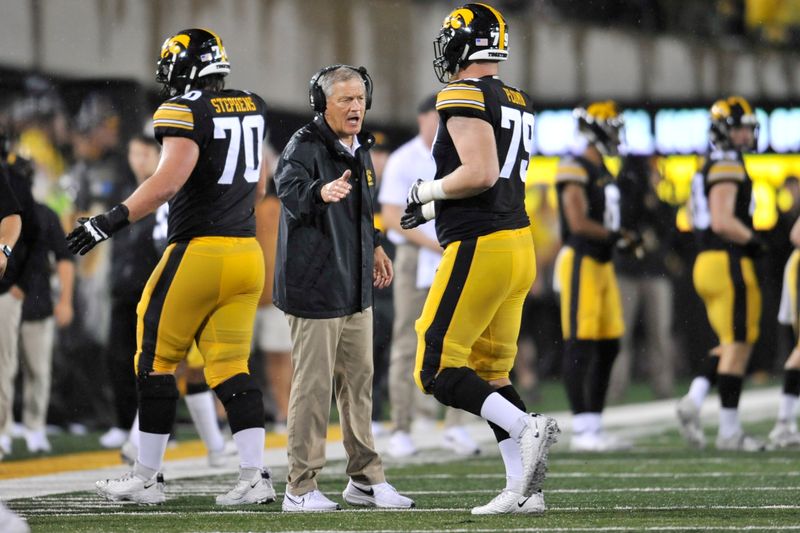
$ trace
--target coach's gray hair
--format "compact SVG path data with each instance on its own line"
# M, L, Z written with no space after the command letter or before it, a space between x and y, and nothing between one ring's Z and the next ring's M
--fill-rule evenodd
M333 85L340 82L345 82L355 78L361 81L363 86L365 83L360 73L352 68L345 66L343 66L326 73L321 76L318 82L324 93L327 99L332 95Z

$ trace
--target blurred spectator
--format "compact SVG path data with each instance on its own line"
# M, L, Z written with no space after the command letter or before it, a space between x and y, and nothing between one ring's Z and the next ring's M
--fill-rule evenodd
M111 315L109 337L114 340L109 344L107 354L107 377L104 382L110 383L115 413L114 425L100 439L101 445L107 448L116 448L121 446L127 438L127 430L132 425L137 409L136 382L134 368L134 358L136 350L137 306L145 285L161 256L161 251L155 243L155 234L158 224L157 213L152 213L137 223L120 230L112 241L111 269L114 273L110 280ZM160 148L154 137L136 136L128 143L128 163L137 183L141 184L154 173L160 159Z
M676 210L658 197L657 188L662 178L651 156L627 156L624 160L617 179L622 195L622 226L638 232L642 239L641 254L617 254L614 260L622 302L625 332L621 340L621 349L612 371L608 394L609 401L618 401L623 398L637 367L642 367L656 398L673 397L676 350L671 333L673 312L672 299L673 289L672 280L678 260L673 250ZM643 333L642 345L637 347L635 341L637 330Z
M394 317L393 290L393 284L384 288L374 289L373 324L373 357L374 371L372 395L373 399L372 415L373 427L373 437L381 436L386 432L380 422L388 396L389 351L392 339L392 326ZM375 171L376 186L373 199L374 205L378 205L378 198L385 167L391 151L387 135L382 132L374 132L375 143L370 151ZM395 256L395 244L388 239L384 239L382 245L389 258L394 262ZM380 213L375 213L375 227L385 234L386 230Z
M18 349L23 303L26 293L30 290L32 270L29 266L30 254L41 232L31 191L31 167L27 162L13 154L7 154L3 150L0 154L0 173L6 177L21 210L21 233L9 257L4 275L0 281L0 454L11 454L11 435L13 417L14 380L17 374L19 353ZM9 196L5 190L3 196Z
M29 288L23 304L20 338L23 384L22 421L26 444L29 452L51 452L51 447L46 435L45 427L50 396L55 328L63 329L73 321L73 292L75 273L74 258L67 248L65 234L57 214L47 206L37 203L35 207L40 227L40 236L32 248L27 268L31 271ZM58 281L58 301L53 305L51 282L52 264L54 260Z

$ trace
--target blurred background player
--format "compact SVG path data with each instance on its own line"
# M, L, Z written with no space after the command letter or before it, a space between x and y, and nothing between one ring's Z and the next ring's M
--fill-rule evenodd
M700 420L700 408L711 386L717 384L720 398L719 430L715 446L720 450L759 451L764 449L764 442L745 434L740 423L738 408L745 373L753 346L758 338L761 312L761 293L753 259L766 253L766 244L753 229L754 200L752 182L746 170L742 153L756 148L758 121L749 103L742 97L732 96L715 102L710 111L710 132L711 150L702 169L692 180L692 222L699 239L700 252L695 261L693 275L695 290L704 302L710 324L719 342L718 348L706 359L704 372L693 379L689 391L678 403L677 410L682 434L692 446L702 448L706 443Z
M472 514L542 513L546 509L542 492L549 447L556 441L559 430L555 419L525 412L525 405L508 377L515 360L523 302L535 278L535 254L525 206L525 181L533 133L532 103L528 94L504 84L498 77L499 62L508 58L508 27L501 13L487 4L466 4L448 14L434 42L434 69L439 80L448 85L437 94L436 108L441 121L432 152L437 167L434 181L417 180L409 190L406 211L400 222L404 230L413 228L436 216L437 239L445 251L415 328L418 338L414 378L419 388L447 406L463 409L487 420L495 435L506 469L507 486L487 504L472 509Z
M250 92L224 89L224 78L231 70L221 38L209 30L187 29L167 39L162 47L156 78L168 99L154 114L155 135L163 147L158 169L129 198L106 213L82 220L68 237L71 252L84 254L132 222L136 222L170 200L168 247L145 287L138 310L136 371L138 380L140 444L137 460L132 471L120 478L96 482L97 493L110 500L130 500L140 503L160 503L166 500L160 469L175 415L178 392L174 372L195 341L205 358L205 378L225 407L240 459L239 479L233 489L215 499L219 506L269 502L276 498L268 472L263 469L264 419L261 391L247 371L253 323L264 280L263 252L255 239L254 203L257 183L262 177L262 147L266 129L264 100Z
M623 118L614 101L595 102L575 111L580 155L565 157L559 162L556 179L560 210L563 247L557 260L557 283L560 289L562 331L564 340L563 378L573 418L573 434L570 444L571 450L601 452L627 448L631 445L603 431L602 418L611 371L620 346L619 340L624 331L621 301L612 259L616 246L628 246L633 238L621 227L620 192L614 177L605 166L604 156L618 155Z

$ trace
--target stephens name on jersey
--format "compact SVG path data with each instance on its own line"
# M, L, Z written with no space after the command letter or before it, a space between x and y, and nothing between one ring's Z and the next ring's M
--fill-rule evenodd
M435 179L443 179L462 164L446 125L448 118L459 116L481 119L489 123L494 131L500 171L499 178L493 187L475 196L462 199L437 201L436 231L439 242L443 246L455 241L474 238L503 230L527 227L530 223L525 208L525 180L533 142L534 116L530 97L520 90L507 86L497 77L487 76L477 79L470 78L451 82L438 93L436 105L441 121L432 150L437 167Z
M199 147L200 153L198 161L188 180L169 203L169 243L188 241L195 237L204 236L255 237L254 204L256 186L260 176L263 143L266 133L266 105L260 97L247 91L231 90L216 91L194 90L163 103L156 111L153 118L155 137L161 143L164 137L183 137L193 140Z

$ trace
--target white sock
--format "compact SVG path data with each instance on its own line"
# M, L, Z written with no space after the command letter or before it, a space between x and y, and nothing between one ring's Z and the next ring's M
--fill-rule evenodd
M573 415L572 426L573 434L581 434L587 432L587 419L586 417L587 413L579 413Z
M224 447L224 438L219 427L215 408L214 393L210 390L185 396L185 400L195 427L200 437L204 443L208 451L221 451Z
M719 436L722 438L728 438L741 431L741 426L738 413L738 409L734 408L721 408L719 416L720 425L719 428Z
M128 437L128 441L132 443L138 449L140 445L139 416L138 409L129 433Z
M602 430L602 422L601 413L591 412L589 413L584 413L586 427L586 431L595 434L599 434Z
M138 457L137 462L146 467L157 471L161 470L164 455L169 438L169 434L156 434L140 431L139 436L140 444L138 448Z
M529 415L515 406L497 392L492 392L486 399L482 405L480 413L481 417L497 425L510 434L516 439L523 426L516 424L521 417L526 417ZM514 429L515 424L520 427ZM515 436L512 431L517 433Z
M701 408L710 388L710 382L705 376L698 376L693 379L689 390L688 395L698 408Z
M790 394L783 393L779 402L778 419L780 421L784 421L789 422L794 420L795 409L798 402L798 397Z
M506 489L522 494L523 466L521 456L518 444L513 439L509 438L504 440L498 444L505 467L506 473Z
M263 469L263 457L265 442L265 431L262 426L261 428L249 428L239 431L233 435L238 451L240 459L240 468L254 468Z

